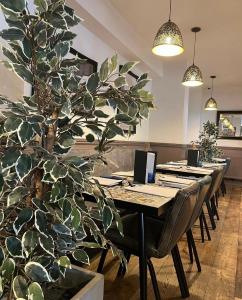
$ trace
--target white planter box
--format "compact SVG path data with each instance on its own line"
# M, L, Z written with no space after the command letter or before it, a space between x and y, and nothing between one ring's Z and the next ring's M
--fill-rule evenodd
M104 276L101 274L93 272L90 271L76 266L72 266L79 271L84 275L82 276L91 276L92 278L89 283L88 283L73 297L69 300L103 300L104 294Z

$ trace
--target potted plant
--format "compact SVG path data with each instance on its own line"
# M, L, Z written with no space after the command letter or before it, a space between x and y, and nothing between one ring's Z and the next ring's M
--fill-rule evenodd
M114 220L122 234L122 226L118 212L108 193L91 177L96 162L105 160L103 154L110 149L112 140L116 135L123 135L123 131L118 124L136 125L141 120L148 117L149 110L153 107L151 93L143 89L149 80L146 74L142 75L134 86L122 89L126 84L126 73L135 66L136 62L125 63L121 70L117 71L117 54L105 61L98 72L93 74L84 82L77 72L83 61L76 57L69 59L67 55L75 35L69 28L79 23L79 18L75 15L74 10L66 5L65 0L34 0L35 12L30 10L28 0L0 0L0 4L8 26L0 35L9 45L2 50L7 59L5 65L33 87L33 96L25 96L19 101L9 99L5 96L0 96L0 101L3 105L0 118L0 193L1 197L0 204L0 296L9 299L30 299L35 300L48 299L48 296L59 298L53 293L69 281L75 282L72 276L79 279L77 289L81 287L80 278L85 271L77 272L71 269L70 256L77 261L88 264L89 260L86 250L90 248L100 248L111 247L114 253L122 258L122 254L105 238L104 234ZM84 138L91 143L98 139L96 154L84 157L68 155L77 138ZM98 206L94 215L86 205L83 194L92 195ZM104 108L111 105L114 109L113 115L106 114ZM70 299L73 294L60 296L59 299ZM87 235L93 236L93 242L86 242Z
M215 157L220 157L222 153L220 149L218 149L217 144L217 140L219 132L218 128L214 122L207 121L207 122L203 124L203 130L204 131L200 132L198 140L195 142L200 150L200 160L204 162L212 162Z

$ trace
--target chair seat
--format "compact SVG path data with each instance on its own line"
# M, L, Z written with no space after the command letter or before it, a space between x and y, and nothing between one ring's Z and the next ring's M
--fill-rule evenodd
M139 226L138 214L130 214L122 218L123 226L123 230L124 236L122 237L116 227L116 225L112 225L106 234L106 237L109 239L120 249L135 255L139 255L139 246L138 242ZM164 226L164 222L162 219L158 219L146 217L145 220L145 231L148 233L145 235L146 247L146 255L149 257L153 257L162 258L159 253L158 248L158 243L161 232Z

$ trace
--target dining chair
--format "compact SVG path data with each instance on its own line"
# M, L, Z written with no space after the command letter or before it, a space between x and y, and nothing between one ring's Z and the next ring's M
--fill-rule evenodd
M215 215L217 218L218 221L219 219L219 217L218 212L216 206L216 200L215 195L218 190L220 186L221 180L222 175L223 177L223 168L221 167L217 167L219 168L214 169L213 173L211 174L212 180L209 190L206 196L205 201L207 208L212 228L214 231L216 229L216 225L214 217Z
M226 158L226 165L224 174L221 185L221 189L223 196L225 195L227 191L226 192L225 178L224 178L230 166L231 162L231 158L227 157L229 158Z
M154 218L146 216L145 220L146 236L146 249L147 263L151 278L156 300L160 300L160 294L154 268L152 263L151 258L163 258L171 253L173 260L180 288L181 292L183 298L189 297L189 291L179 251L177 244L185 232L192 215L197 202L199 190L199 185L197 182L192 185L179 191L167 210L165 217L162 219ZM124 235L122 237L114 225L107 232L106 237L120 249L123 250L128 258L132 255L139 256L138 235L138 214L132 214L122 218ZM105 249L102 254L98 268L98 272L102 272L108 249Z
M193 257L194 255L197 266L198 271L201 272L201 267L197 251L195 242L193 237L192 228L198 219L200 220L200 224L202 240L204 243L204 222L205 222L205 226L208 229L206 222L206 218L204 221L203 217L204 214L203 209L203 205L207 194L211 184L212 180L211 176L206 176L204 177L198 181L200 187L199 192L198 199L195 206L190 220L187 226L186 233L189 251L189 254L191 263L193 263ZM210 237L209 233L208 232L208 237Z

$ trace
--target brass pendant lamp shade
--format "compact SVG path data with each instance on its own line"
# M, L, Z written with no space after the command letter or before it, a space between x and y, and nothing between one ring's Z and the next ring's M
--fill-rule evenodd
M153 45L152 52L157 55L160 56L170 57L178 55L184 52L183 41L183 39L180 31L178 26L173 22L170 20L171 16L171 0L170 1L170 9L169 18L168 22L164 23L160 28L156 35Z
M195 65L196 46L196 33L200 31L202 29L198 27L195 27L190 30L195 33L194 50L193 59L193 63L186 71L183 77L182 84L185 86L190 87L194 87L201 86L203 83L202 73L199 67Z
M211 80L212 78L212 83L211 96L206 102L205 107L204 109L208 111L216 111L218 109L216 100L213 97L213 80L217 77L215 76L210 76Z

